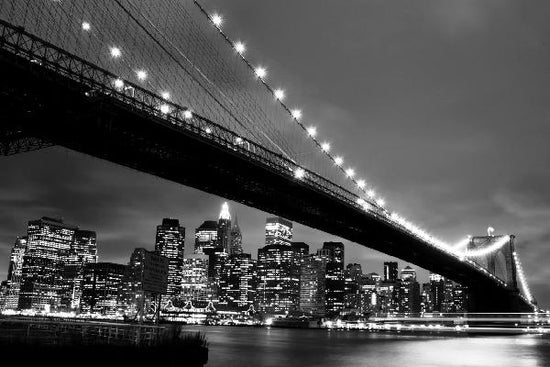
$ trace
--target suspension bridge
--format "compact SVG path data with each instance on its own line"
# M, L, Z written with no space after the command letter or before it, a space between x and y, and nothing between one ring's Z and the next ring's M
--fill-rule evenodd
M291 104L284 89L272 86L269 70L254 61L244 41L233 38L223 30L225 18L193 0L116 0L107 2L99 0L3 0L0 7L0 153L6 156L55 145L61 146L230 199L292 220L410 262L470 287L470 311L512 312L531 311L537 307L523 272L513 235L470 237L457 244L446 243L390 209L383 198L343 158L307 119L300 109Z

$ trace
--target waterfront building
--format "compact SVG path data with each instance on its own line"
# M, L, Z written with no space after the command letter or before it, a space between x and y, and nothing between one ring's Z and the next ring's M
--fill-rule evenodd
M291 246L293 225L292 222L280 217L271 217L266 219L265 232L265 245L284 245Z
M27 237L23 236L17 238L11 252L7 278L4 291L4 301L2 309L18 309L19 295L22 275L23 261L27 245Z
M398 312L408 314L420 313L421 309L420 288L419 283L413 278L409 277L401 280L398 284Z
M257 303L260 310L269 313L281 313L289 311L297 311L299 304L299 294L300 290L299 281L299 267L297 267L296 254L289 244L271 244L259 249L258 252L258 277L259 283L257 293Z
M161 225L157 226L155 246L155 251L160 255L168 258L168 288L166 296L163 297L163 301L177 297L181 291L182 277L184 256L185 234L185 228L181 226L178 219L164 218Z
M92 263L97 263L98 259L97 252L97 237L96 232L92 231L77 229L67 257L62 270L61 283L61 309L69 311L79 310L82 288L83 272L85 264Z
M360 264L355 263L351 263L346 266L344 273L345 277L345 285L344 308L347 312L356 313L361 313L362 303L361 290L362 272L362 268Z
M120 264L105 262L89 263L84 266L82 285L82 293L80 305L81 312L86 313L109 315L114 315L121 311L121 300L123 285L123 280L127 271L127 266Z
M323 252L328 254L328 260L326 266L325 282L326 298L326 307L327 315L332 316L338 315L345 308L345 286L344 263L344 245L340 242L323 242Z
M221 247L225 252L229 254L232 252L231 245L232 244L231 237L232 226L231 225L231 218L227 202L224 202L221 209L217 226L217 233L218 247Z
M326 313L325 287L326 259L322 256L311 254L303 257L300 267L300 288L299 307L302 312L315 316L324 316Z
M63 268L69 257L71 246L74 242L77 227L65 224L59 219L44 217L38 220L29 221L27 231L27 245L23 259L23 263L21 271L21 285L18 305L18 309L31 309L37 311L53 311L61 308L63 273Z
M217 221L207 220L202 223L199 227L195 229L195 241L194 254L203 254L209 250L217 247L217 232L218 234L217 225Z
M184 261L182 279L182 289L181 298L184 302L191 301L195 301L205 302L212 299L212 295L210 291L208 279L209 256L205 254L194 254L185 258Z
M384 262L384 282L396 282L398 279L398 263L396 262Z
M229 255L221 270L220 279L220 290L219 305L224 306L229 310L236 311L248 308L254 304L257 286L257 264L256 260L252 259L250 254L242 253Z

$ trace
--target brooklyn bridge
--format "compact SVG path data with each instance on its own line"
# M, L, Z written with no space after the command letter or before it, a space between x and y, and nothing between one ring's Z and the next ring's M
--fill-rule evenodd
M224 18L195 1L169 1L139 0L37 1L5 0L0 5L0 151L5 156L57 145L233 200L289 219L412 263L467 286L470 291L470 312L531 312L537 307L527 284L512 234L466 237L459 244L447 243L391 209L384 200L337 151L308 120L305 114L288 102L284 90L271 85L269 71L249 58L245 44L224 31Z

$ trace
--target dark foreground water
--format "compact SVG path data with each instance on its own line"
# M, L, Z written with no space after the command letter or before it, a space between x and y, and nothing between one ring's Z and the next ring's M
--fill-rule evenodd
M362 331L337 331L297 329L232 327L206 327L188 326L186 330L200 331L205 333L209 342L209 361L206 367L219 367L246 366L255 367L312 366L319 367L334 366L341 367L370 366L377 367L394 366L405 367L428 366L511 366L515 367L550 366L550 338L537 336L497 336L445 337L370 333Z

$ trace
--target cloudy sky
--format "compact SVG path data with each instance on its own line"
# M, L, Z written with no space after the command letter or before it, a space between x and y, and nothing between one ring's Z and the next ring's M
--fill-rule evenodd
M286 85L288 94L333 142L333 146L346 147L345 153L387 199L390 206L448 241L456 241L468 234L483 234L490 224L500 233L516 233L518 248L534 293L544 307L550 304L549 276L550 244L550 82L550 3L545 0L524 2L501 0L347 0L290 0L268 1L247 0L205 1L204 6L224 14L224 31L247 42L247 55L269 67L270 77ZM47 215L63 217L66 221L98 232L101 260L126 262L134 246L152 247L155 227L165 216L178 217L187 228L187 245L190 249L194 230L206 218L216 218L223 199L60 148L49 149L0 159L0 277L5 278L10 248L16 236L25 234L27 220ZM244 234L245 250L254 253L263 243L263 223L267 214L230 202L233 215L238 215ZM381 263L387 256L346 242L346 260L362 263L368 271L381 271ZM296 225L295 239L310 243L313 248L334 237Z

